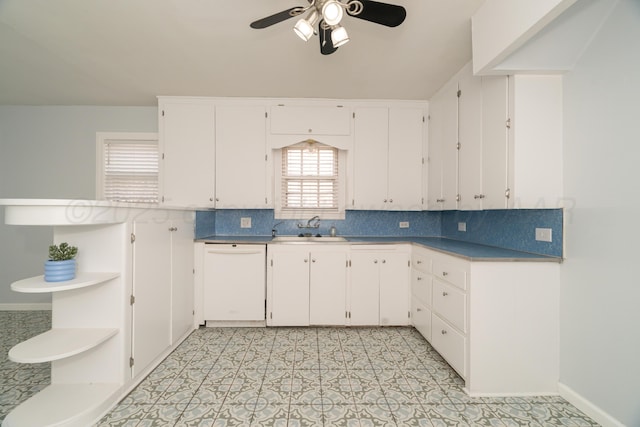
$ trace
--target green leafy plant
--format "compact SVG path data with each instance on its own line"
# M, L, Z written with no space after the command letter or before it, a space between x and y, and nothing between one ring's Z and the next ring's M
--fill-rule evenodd
M53 261L57 261L68 260L73 259L77 254L78 248L74 246L70 246L68 243L64 242L59 245L53 245L49 246L49 259Z

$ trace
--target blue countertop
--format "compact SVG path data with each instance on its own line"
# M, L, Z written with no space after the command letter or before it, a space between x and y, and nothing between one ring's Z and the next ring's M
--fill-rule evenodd
M359 236L344 236L347 240L343 242L331 242L331 244L394 244L403 243L414 244L472 261L494 261L561 262L562 258L519 251L440 237L407 237ZM291 244L286 242L272 242L272 236L212 236L195 240L206 243L231 244L236 243L251 244ZM313 243L317 244L328 244L326 243Z

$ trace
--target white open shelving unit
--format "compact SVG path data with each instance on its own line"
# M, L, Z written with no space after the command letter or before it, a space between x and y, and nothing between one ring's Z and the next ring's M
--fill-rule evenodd
M24 293L52 293L52 328L13 347L7 356L16 363L36 363L51 362L51 385L16 407L3 421L2 427L45 426L89 426L117 401L128 378L128 350L125 344L129 336L124 329L126 291L125 274L128 266L122 254L127 240L126 227L123 220L116 217L116 210L102 203L41 200L5 200L5 223L17 225L54 225L54 243L66 241L79 247L77 276L72 280L61 282L45 282L43 275L17 281L11 284L12 291Z

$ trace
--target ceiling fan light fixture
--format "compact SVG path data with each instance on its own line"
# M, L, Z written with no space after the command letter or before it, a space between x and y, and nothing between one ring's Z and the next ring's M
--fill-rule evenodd
M335 48L337 48L345 44L350 41L347 31L344 27L338 25L332 29L331 36L332 43Z
M335 0L329 0L323 5L322 10L322 15L324 20L328 25L333 26L338 25L342 19L344 14L343 8L339 2Z
M314 27L318 20L318 14L316 10L312 10L306 18L302 18L297 21L294 27L294 31L302 40L307 41L313 36L314 32Z

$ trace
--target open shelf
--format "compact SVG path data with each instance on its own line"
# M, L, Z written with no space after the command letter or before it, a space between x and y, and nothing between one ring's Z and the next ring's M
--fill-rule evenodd
M1 426L5 427L44 426L75 426L90 425L99 416L110 407L112 395L120 390L120 384L55 384L47 387L14 409L4 420Z
M39 363L57 360L69 357L86 351L99 345L116 334L118 329L90 329L52 329L18 344L11 349L8 354L10 360L19 363Z
M121 274L112 272L78 272L76 278L67 281L59 282L46 282L43 275L17 281L11 284L11 290L24 293L44 293L64 291L96 285L118 277Z

